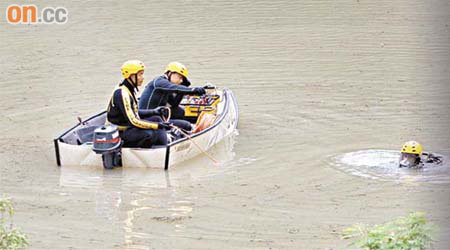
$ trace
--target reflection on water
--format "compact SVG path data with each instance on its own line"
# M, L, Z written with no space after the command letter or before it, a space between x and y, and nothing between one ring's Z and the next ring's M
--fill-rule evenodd
M122 201L121 192L111 191L107 192L96 190L95 197L95 210L96 214L111 221L114 225L116 222L120 220L120 208Z
M235 142L235 134L225 138L218 144L211 148L208 152L211 155L219 162L215 165L209 158L201 154L197 157L173 166L166 172L160 169L130 168L117 168L113 170L105 170L102 168L83 166L78 167L72 166L66 166L61 168L60 177L60 186L92 188L104 188L109 185L118 185L124 188L132 189L163 188L170 187L173 182L175 186L180 180L184 183L186 179L192 179L197 180L209 176L221 173L232 167L240 165L245 165L253 161L250 159L234 159L235 154L233 150Z
M443 164L439 165L426 164L422 169L398 168L398 162L400 155L399 151L387 150L363 150L361 151L351 152L329 158L327 163L338 169L350 174L367 178L385 180L421 182L442 183L446 183L450 182L450 166L448 157L443 157Z
M181 197L177 192L177 187L181 185L191 185L203 178L207 178L213 175L221 174L230 169L251 163L253 159L246 158L234 159L235 154L233 150L235 142L234 136L230 136L208 151L220 164L215 164L207 157L202 155L181 164L176 165L167 171L159 169L127 168L117 168L113 170L106 170L102 168L90 167L62 167L60 173L60 186L67 187L88 189L93 191L95 195L95 213L114 224L122 225L124 232L125 244L127 249L148 249L147 245L139 245L139 238L151 239L152 235L146 232L146 227L150 220L171 227L171 231L178 232L185 230L184 221L191 218L189 214L193 211L196 197Z

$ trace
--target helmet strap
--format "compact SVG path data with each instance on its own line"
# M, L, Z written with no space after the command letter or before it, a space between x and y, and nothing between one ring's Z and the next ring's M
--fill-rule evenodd
M136 79L137 81L136 76L134 80L132 75L128 78L130 79L130 83L133 85L136 85Z
M135 78L134 81L131 75L128 79L127 77L127 80L134 88L138 90L137 81L137 74L133 74L135 75Z
M138 83L137 72L135 75L135 80L134 85L136 86L134 86L137 91L139 90L138 87Z

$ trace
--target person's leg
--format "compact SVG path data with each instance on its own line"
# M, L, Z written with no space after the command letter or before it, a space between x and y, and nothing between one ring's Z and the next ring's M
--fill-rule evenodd
M152 143L152 135L144 132L146 131L136 128L130 128L125 131L121 133L121 137L124 142L123 146L126 147L142 147L147 148L151 147Z
M156 115L143 119L147 121L156 123L163 122L162 118L159 116Z
M140 130L147 135L143 137L143 139L138 143L138 147L149 148L153 145L167 145L167 134L165 130Z
M167 145L167 132L163 129L160 129L156 130L144 130L146 134L147 134L152 138L151 143L151 145ZM163 122L162 118L159 116L153 116L151 117L145 119L145 120L158 123Z
M176 125L175 126L180 128L186 131L190 131L189 132L192 130L192 126L190 122L184 120L172 119L168 121L174 124L172 125Z
M172 107L171 110L171 118L174 119L183 119L185 118L184 113L185 113L184 109L178 106L179 107Z
M152 130L141 129L132 127L121 133L121 136L124 141L124 147L134 147L149 148L153 145L167 145L167 134L164 129ZM145 120L152 122L157 122L155 123L163 122L160 116L153 116L145 119Z
M176 107L171 109L172 113L170 121L171 122L175 125L187 131L191 131L193 129L191 124L196 122L197 121L197 117L187 117L183 114L185 114L185 110L183 108L179 107Z

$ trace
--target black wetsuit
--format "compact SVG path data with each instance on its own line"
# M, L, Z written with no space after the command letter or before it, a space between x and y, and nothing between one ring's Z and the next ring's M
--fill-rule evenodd
M182 99L184 95L189 94L195 94L194 88L190 88L182 85L172 84L167 78L165 74L154 79L147 84L140 98L139 103L139 109L153 109L159 106L166 106L168 103L174 112L173 109L177 108Z
M430 163L437 164L437 165L441 164L443 160L442 161L442 156L441 156L431 153L424 152L423 155L424 156L421 160L422 163Z
M182 85L178 85L171 83L165 74L154 79L147 84L140 98L139 103L139 109L153 109L162 106L170 105L172 119L170 120L173 124L186 130L191 130L191 126L189 122L179 119L184 119L184 110L179 105L184 95L189 94L194 94L195 92L194 88L190 88Z
M443 160L443 157L432 153L424 152L423 152L421 156L417 155L416 159L415 157L415 162L411 165L410 166L404 165L401 162L399 165L400 168L404 167L415 168L422 168L425 166L439 165L442 164Z
M119 126L120 135L124 142L124 147L139 147L148 148L154 145L167 145L167 134L164 129L159 129L159 124L157 123L163 122L160 116L153 116L154 111L150 110L139 112L137 107L138 103L135 94L136 88L126 79L116 87L109 102L107 113L107 120L111 123ZM148 118L142 119L139 114L147 116Z

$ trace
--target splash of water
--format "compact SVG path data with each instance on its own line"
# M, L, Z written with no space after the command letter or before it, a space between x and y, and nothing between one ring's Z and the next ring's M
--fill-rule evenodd
M450 183L450 166L448 157L443 157L443 162L441 165L427 164L422 168L418 169L400 168L398 166L398 162L400 155L399 151L374 149L372 150L364 150L346 153L341 155L331 157L328 161L331 166L349 174L366 178L393 181L425 182L436 183Z

